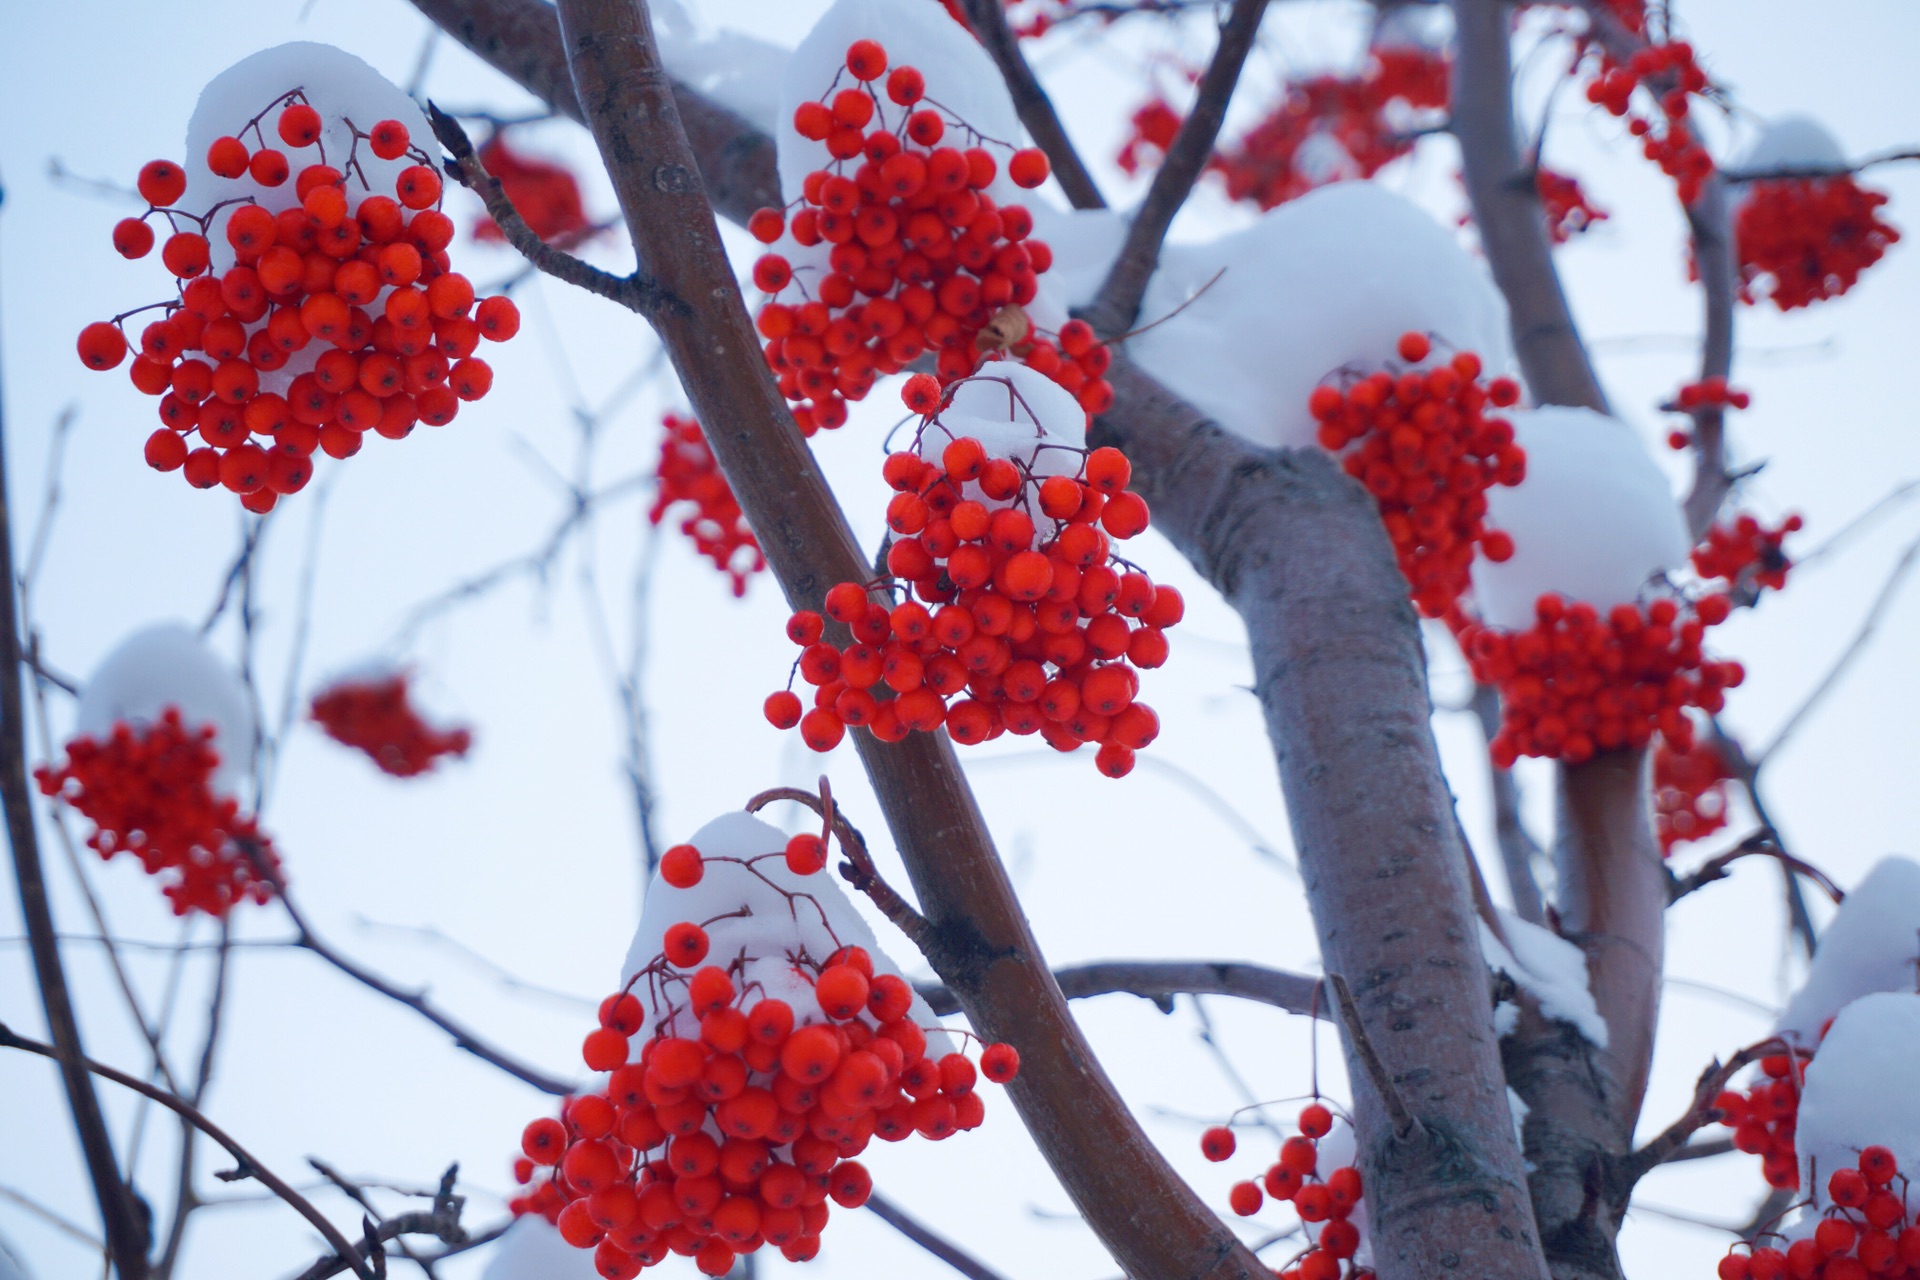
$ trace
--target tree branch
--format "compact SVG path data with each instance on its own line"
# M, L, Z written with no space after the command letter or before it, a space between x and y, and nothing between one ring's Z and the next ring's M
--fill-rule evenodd
M974 1258L959 1247L926 1226L876 1191L869 1194L865 1207L909 1239L971 1280L1003 1280L1000 1274Z
M1702 1074L1697 1082L1693 1101L1687 1112L1659 1134L1620 1163L1616 1176L1621 1184L1614 1193L1624 1204L1624 1196L1639 1179L1652 1169L1675 1158L1695 1132L1717 1119L1720 1114L1712 1104L1734 1075L1751 1063L1768 1054L1783 1051L1784 1045L1778 1038L1770 1038L1739 1051L1725 1065L1715 1061Z
M1225 1280L1260 1274L1258 1261L1171 1170L1107 1079L1048 972L949 743L926 734L885 745L860 732L855 738L931 929L930 961L958 993L979 1035L1015 1044L1024 1066L1009 1092L1037 1142L1081 1211L1125 1269L1135 1274ZM640 262L668 291L693 303L693 315L659 314L653 320L723 471L759 536L770 565L795 606L818 607L829 586L868 578L867 565L772 380L715 225L644 7L629 0L563 0L559 12L578 102L589 104L588 121L615 187Z
M1508 306L1516 353L1535 401L1542 404L1582 406L1605 412L1608 404L1574 322L1555 266L1539 197L1519 151L1512 95L1510 6L1500 0L1453 0L1456 23L1452 124L1461 148L1464 179L1485 253Z
M1004 0L965 0L968 22L999 70L1023 125L1048 157L1055 178L1075 209L1097 209L1107 207L1104 198L1068 136L1050 99L1029 65L1016 37L1007 24Z
M266 1168L232 1137L182 1098L103 1064L87 1059L80 1061L83 1069L138 1093L175 1112L230 1153L238 1163L240 1174L258 1181L309 1221L362 1280L377 1280L372 1271L330 1221L290 1185ZM58 1061L61 1053L52 1046L22 1037L0 1022L0 1048L16 1049Z
M1130 994L1150 1001L1170 1013L1174 996L1224 995L1245 999L1296 1014L1326 1018L1333 1016L1324 999L1315 997L1321 983L1314 978L1252 964L1230 961L1097 961L1054 970L1054 979L1067 999L1082 999L1108 994ZM959 1001L944 983L917 984L917 988L936 1014L944 1016L961 1010Z
M87 1070L78 1026L60 955L31 805L26 759L21 633L15 594L18 580L11 540L12 513L5 466L4 397L0 397L0 706L0 803L3 807L17 890L48 1030L57 1048L49 1054L58 1064L75 1129L102 1218L108 1253L122 1280L143 1280L147 1273L146 1251L150 1234L137 1209L133 1193L120 1177L110 1134Z
M1495 813L1496 839L1515 915L1530 924L1543 924L1546 918L1543 900L1533 865L1542 852L1523 822L1518 784L1511 769L1501 767L1488 758L1488 773ZM1486 740L1490 743L1498 729L1500 714L1498 694L1493 686L1476 684L1470 706L1479 722Z
M1267 0L1235 0L1229 17L1221 30L1214 56L1199 84L1196 104L1181 124L1139 210L1134 214L1125 240L1095 300L1082 314L1102 336L1118 335L1133 324L1149 280L1157 267L1160 250L1169 226L1204 171L1267 6ZM976 0L980 3L998 4L998 0Z

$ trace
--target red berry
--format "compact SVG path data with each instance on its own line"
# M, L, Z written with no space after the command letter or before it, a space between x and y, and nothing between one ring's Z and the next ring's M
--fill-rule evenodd
M680 844L670 848L661 857L659 869L662 880L676 888L690 888L699 883L704 874L704 862L697 848L689 844Z

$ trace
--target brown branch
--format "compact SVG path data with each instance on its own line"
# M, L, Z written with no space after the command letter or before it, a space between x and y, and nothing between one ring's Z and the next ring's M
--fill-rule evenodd
M1713 746L1721 755L1734 780L1739 783L1763 831L1777 844L1784 844L1785 839L1772 815L1759 786L1759 765L1748 754L1743 743L1728 733L1717 717L1710 722ZM1781 862L1780 868L1790 930L1800 942L1806 956L1811 957L1815 951L1818 935L1799 882L1791 867Z
M541 0L413 0L416 9L481 59L568 118L584 122L568 71L555 10ZM736 113L677 83L673 88L683 126L701 163L700 176L714 208L732 221L743 225L757 208L782 205L773 140Z
M1003 0L966 0L967 20L1001 74L1021 122L1050 161L1055 178L1075 209L1105 209L1105 200L1069 137L1043 86L1038 81L1007 21Z
M1698 1079L1692 1103L1687 1112L1642 1147L1621 1161L1617 1171L1616 1197L1623 1197L1639 1179L1654 1168L1668 1161L1684 1148L1693 1134L1721 1116L1712 1104L1736 1073L1765 1055L1786 1051L1780 1039L1771 1037L1737 1052L1725 1065L1715 1060Z
M1463 174L1485 254L1508 305L1516 352L1533 396L1538 403L1587 407L1606 412L1607 402L1575 324L1554 263L1540 200L1522 159L1513 115L1510 6L1500 0L1453 0L1456 22L1452 125L1461 147Z
M1221 30L1213 58L1199 83L1195 105L1179 128L1139 210L1133 216L1124 243L1095 300L1082 313L1102 336L1119 335L1135 322L1146 287L1158 264L1161 247L1171 222L1185 202L1213 154L1215 141L1266 9L1267 0L1235 0L1229 17Z
M460 1221L465 1199L453 1192L458 1168L456 1163L444 1173L434 1197L432 1210L409 1212L379 1221L371 1235L381 1243L398 1241L403 1252L431 1276L434 1259L416 1255L401 1238L406 1235L432 1235L447 1246L459 1246L467 1243L470 1237ZM370 1214L375 1212L363 1190L323 1161L309 1157L309 1164ZM323 1280L349 1268L348 1260L337 1253L318 1260L297 1276L295 1280Z
M930 927L925 918L880 876L866 847L864 837L845 817L844 809L832 802L827 780L822 777L820 794L789 787L774 788L755 795L743 806L747 812L754 813L776 801L785 800L803 804L828 822L847 859L838 868L840 875L858 891L866 894L887 919L900 929L923 955L932 943Z
M948 741L925 734L884 745L859 732L855 740L929 923L931 964L960 995L975 1029L982 1037L1014 1044L1024 1066L1009 1092L1045 1156L1103 1242L1132 1274L1218 1280L1258 1274L1259 1262L1171 1170L1114 1089L1053 982ZM867 564L771 377L719 236L644 7L629 0L563 0L558 10L578 102L589 104L589 125L608 168L640 262L673 294L694 303L691 317L664 312L652 318L724 473L759 536L771 567L794 606L817 607L833 584L866 580Z
M1127 994L1149 1000L1165 1012L1171 1012L1175 996L1223 995L1245 999L1296 1014L1324 1018L1332 1017L1325 1000L1315 997L1321 983L1314 978L1257 965L1231 961L1097 961L1054 970L1054 979L1067 999L1080 999L1109 994ZM944 1016L959 1011L961 1005L950 989L939 983L922 983L916 986L936 1014Z
M255 1179L310 1222L362 1280L375 1280L374 1273L332 1223L295 1189L264 1166L227 1133L184 1099L118 1070L87 1058L80 1060L83 1069L147 1097L183 1117L236 1158L240 1175ZM55 1047L19 1036L0 1022L0 1048L17 1049L59 1062L61 1054Z
M1670 901L1676 901L1712 882L1727 878L1729 866L1738 859L1758 855L1772 858L1790 873L1804 876L1813 881L1836 905L1844 901L1845 893L1833 880L1817 867L1788 853L1779 847L1774 833L1769 828L1742 841L1739 846L1710 860L1687 876L1674 878L1670 886Z
M1530 924L1545 924L1544 904L1533 864L1542 852L1523 822L1520 792L1512 771L1493 763L1489 755L1488 772L1495 814L1496 840L1515 914ZM1483 729L1483 735L1490 743L1498 729L1500 717L1498 693L1492 686L1476 684L1470 706Z
M1715 1157L1732 1153L1737 1150L1731 1138L1719 1138L1687 1142L1676 1149L1666 1157L1663 1163L1670 1164Z
M461 125L430 101L426 108L435 136L452 157L447 172L482 199L488 213L510 243L539 271L644 315L665 307L685 307L686 303L661 291L656 283L638 269L630 276L616 276L544 241L521 217L499 180L487 171Z
M4 407L0 403L0 803L3 807L16 884L47 1027L57 1049L50 1054L58 1065L76 1132L101 1215L109 1255L122 1280L145 1280L149 1237L131 1190L120 1177L111 1137L87 1070L77 1020L62 963L32 811L26 761L21 632L15 593L18 579L11 539L12 512L5 468Z
M870 1192L865 1207L909 1239L971 1280L1002 1280L1001 1275L919 1221L879 1193Z

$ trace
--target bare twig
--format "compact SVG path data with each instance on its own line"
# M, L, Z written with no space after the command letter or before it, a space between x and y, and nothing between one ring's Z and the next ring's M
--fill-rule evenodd
M626 277L612 274L543 241L515 209L501 182L487 171L459 122L429 102L426 107L436 137L452 156L448 172L482 199L488 213L509 241L531 264L546 274L607 299L643 315L664 309L685 308L685 304L665 291L641 269Z
M54 1210L23 1193L0 1184L0 1199L11 1203L46 1223L76 1242L100 1253L105 1260L106 1252L104 1244L94 1235Z
M224 1148L237 1161L240 1175L255 1179L308 1220L362 1280L377 1280L351 1244L305 1197L263 1165L226 1132L182 1098L101 1063L82 1058L83 1069L147 1097L190 1121L194 1127ZM61 1054L52 1046L22 1037L0 1022L0 1048L16 1049L58 1061Z
M1742 858L1756 855L1773 858L1791 872L1812 880L1837 904L1844 900L1845 892L1820 869L1788 853L1779 847L1774 833L1768 828L1745 839L1735 848L1710 860L1688 875L1673 879L1670 889L1670 901L1676 901L1710 883L1726 878L1730 864Z
M932 942L930 926L924 917L879 875L860 832L846 819L844 809L833 803L827 778L822 777L818 794L795 788L780 787L761 792L750 799L743 808L752 814L776 801L791 801L804 805L828 822L847 860L838 867L840 875L858 891L866 894L879 910L908 937L924 955Z
M1002 1280L1001 1275L976 1259L949 1240L935 1232L878 1192L870 1192L865 1206L877 1216L928 1252L971 1280Z
M1055 178L1075 209L1100 209L1107 205L1070 139L1043 86L1038 81L1007 21L1004 0L966 0L965 7L970 25L999 70L1022 124L1049 158Z
M1199 83L1196 101L1173 140L1142 205L1132 219L1124 243L1095 300L1082 314L1102 336L1118 335L1133 324L1148 283L1158 264L1160 249L1172 220L1186 201L1212 154L1220 127L1265 12L1267 0L1234 0L1228 20L1222 28L1213 58Z
M1328 975L1327 981L1333 992L1339 1015L1350 1044L1392 1119L1395 1135L1406 1140L1424 1131L1424 1127L1408 1107L1397 1085L1368 1036L1351 992L1343 976L1336 973Z
M1770 742L1754 758L1754 769L1763 767L1840 682L1874 636L1920 555L1920 539L1915 539L1905 547L1845 649L1816 686L1786 720Z
M1621 1199L1641 1177L1682 1150L1694 1133L1720 1116L1712 1104L1734 1075L1751 1063L1766 1055L1785 1051L1783 1043L1774 1036L1738 1051L1725 1064L1715 1061L1698 1078L1692 1103L1685 1113L1654 1138L1619 1162L1616 1196Z
M429 1211L410 1212L383 1220L362 1187L321 1160L309 1156L308 1164L374 1219L378 1226L371 1234L376 1241L396 1243L408 1259L418 1264L429 1278L435 1275L434 1265L439 1257L417 1254L402 1237L409 1234L432 1235L446 1245L457 1246L467 1242L469 1236L459 1221L466 1198L453 1193L459 1165L451 1165L443 1175ZM347 1260L337 1254L318 1260L295 1280L323 1280L348 1268Z

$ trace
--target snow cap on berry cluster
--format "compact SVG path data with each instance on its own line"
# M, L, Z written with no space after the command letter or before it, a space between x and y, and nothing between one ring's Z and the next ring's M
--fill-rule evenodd
M818 964L843 946L860 946L870 954L876 975L906 976L886 955L831 873L801 876L789 869L784 854L788 837L751 814L736 811L709 822L688 841L705 858L702 879L690 888L677 888L656 875L646 894L638 929L622 968L620 989L665 952L665 932L679 922L702 923L716 964L744 955L745 966L733 976L739 991L755 990L759 999L781 999L793 1007L797 1026L829 1022L815 997L813 975L800 971L789 957L805 952ZM929 1006L916 992L907 1018L927 1031L927 1056L936 1059L954 1050ZM645 980L631 987L643 1006L643 1021L631 1039L636 1048L652 1036L656 1012ZM682 1004L668 1025L667 1034L699 1038L698 1019ZM740 863L715 859L756 859L751 870ZM719 919L745 908L752 914Z
M1820 1034L1827 1021L1858 999L1877 992L1909 992L1914 989L1916 960L1920 960L1920 864L1898 856L1881 860L1848 895L1821 937L1805 982L1789 1001L1775 1029L1794 1043L1810 1048L1821 1044Z
M1591 993L1586 958L1577 946L1544 927L1533 924L1504 911L1500 917L1506 940L1504 944L1483 921L1480 925L1482 953L1491 969L1505 973L1520 987L1536 999L1544 1016L1568 1023L1595 1046L1604 1049L1608 1043L1608 1028Z
M1164 320L1129 341L1129 349L1143 368L1236 435L1268 448L1313 446L1315 423L1307 408L1311 392L1329 375L1345 367L1367 373L1388 363L1402 334L1414 331L1432 336L1439 362L1462 350L1479 353L1488 377L1509 373L1513 368L1506 305L1484 271L1458 244L1452 232L1415 205L1369 181L1330 185L1273 209L1251 227L1206 244L1167 246L1142 304L1142 321Z
M779 89L790 54L788 50L741 30L717 26L710 30L697 26L683 6L654 4L652 9L661 61L674 78L736 112L769 134L775 132L781 116Z
M1086 413L1073 395L1042 373L1010 360L986 365L974 376L954 384L947 406L936 415L937 428L924 431L917 451L925 461L940 466L944 450L955 438L970 437L980 442L987 457L1013 460L1029 473L1029 500L1037 502L1038 486L1050 475L1078 476L1084 463ZM990 511L1014 506L1016 498L994 499L983 493L977 480L963 482L962 498L984 504Z
M188 124L183 168L189 181L180 205L201 211L221 201L250 199L271 213L301 205L293 180L268 188L246 173L236 178L217 177L208 167L208 147L296 87L323 122L318 146L336 167L353 153L356 189L391 192L402 170L420 163L439 171L436 148L426 147L427 159L404 153L392 160L382 160L363 144L356 152L348 121L365 132L382 120L399 120L417 145L434 136L416 101L359 58L331 45L303 41L281 45L252 54L219 74L205 87ZM223 233L232 208L217 213L206 234L215 275L235 264L235 252ZM270 132L277 117L277 109L261 123Z
M1477 557L1471 570L1482 618L1491 626L1523 632L1534 624L1536 600L1548 592L1591 605L1603 615L1614 606L1636 602L1651 578L1687 565L1689 541L1681 512L1665 477L1634 430L1621 421L1584 408L1553 406L1507 414L1527 458L1527 476L1521 486L1488 490L1489 523L1511 535L1517 550L1504 564Z
M1835 1170L1855 1167L1862 1148L1877 1144L1891 1149L1901 1169L1920 1168L1920 1107L1910 1086L1915 1061L1920 1061L1920 994L1884 992L1864 996L1842 1010L1806 1068L1794 1142L1801 1162L1801 1186L1812 1191L1816 1208L1827 1203L1827 1180Z
M481 1280L598 1280L592 1252L576 1248L566 1242L554 1225L538 1213L526 1213L515 1218L495 1246Z
M233 672L183 623L165 623L147 627L126 638L101 664L80 694L74 732L103 742L112 736L115 724L124 723L137 730L157 722L168 707L177 708L187 728L210 725L216 730L212 744L221 760L210 782L213 792L236 799L249 768L257 729L246 691Z
M1737 172L1763 171L1790 168L1843 168L1846 163L1845 153L1836 138L1820 123L1807 116L1788 116L1768 124L1733 161L1731 168Z

